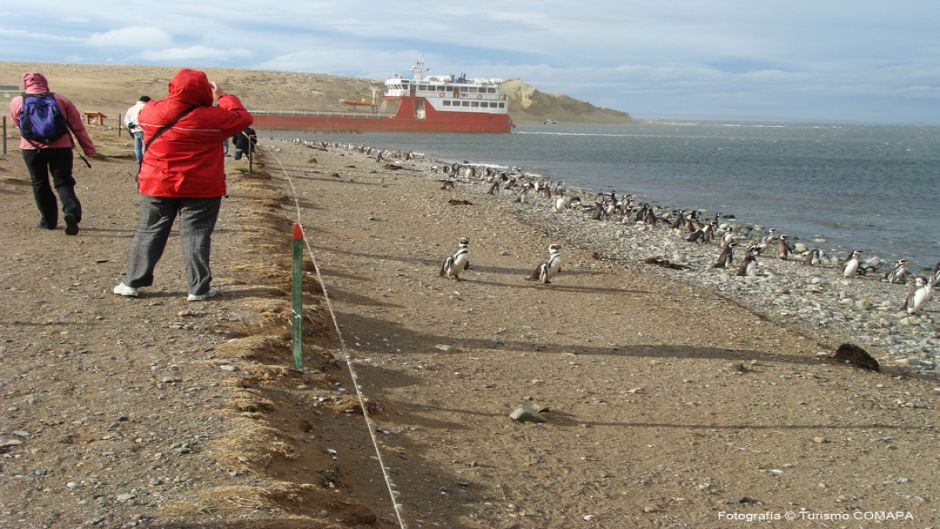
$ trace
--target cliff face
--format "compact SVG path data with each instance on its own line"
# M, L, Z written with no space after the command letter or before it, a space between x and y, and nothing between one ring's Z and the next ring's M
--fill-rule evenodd
M575 99L565 95L544 93L518 79L513 79L502 83L501 88L502 92L508 96L511 116L516 123L531 122L541 122L549 119L560 122L605 123L629 123L633 121L628 113L595 106L587 102Z
M156 98L165 97L168 80L180 69L175 67L128 66L0 62L0 85L19 85L22 73L28 71L42 71L49 80L51 89L72 99L82 111L100 111L114 117L123 112L143 94ZM375 87L379 98L384 88L383 82L322 74L210 68L205 72L225 91L236 94L249 109L292 110L356 111L340 103L341 99L371 98ZM550 119L561 122L608 123L628 123L633 121L628 113L599 107L564 95L546 94L519 80L508 80L501 88L508 97L511 117L517 123L540 122Z

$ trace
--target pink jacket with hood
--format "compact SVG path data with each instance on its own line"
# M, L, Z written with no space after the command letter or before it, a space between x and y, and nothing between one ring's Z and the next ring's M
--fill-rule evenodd
M68 98L56 93L54 97L60 110L77 138L85 155L90 157L96 155L96 149L84 125L82 117L76 107ZM40 72L29 72L22 75L22 84L24 92L28 94L41 94L49 91L47 79ZM19 147L24 150L34 150L38 148L74 148L74 143L72 139L72 135L67 133L48 144L37 142L31 143L25 139L21 138ZM19 115L23 106L23 96L16 96L10 102L10 112L14 126L19 127Z
M176 198L214 198L226 195L223 143L250 125L254 119L236 96L228 94L218 97L218 106L213 106L212 88L205 73L197 70L181 69L169 83L167 98L150 102L139 112L138 125L143 131L145 145L161 127L170 122L187 108L196 107L154 140L144 154L138 179L138 192L150 196Z

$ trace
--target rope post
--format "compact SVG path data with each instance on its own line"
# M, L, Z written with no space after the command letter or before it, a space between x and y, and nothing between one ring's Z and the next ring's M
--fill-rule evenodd
M2 118L2 133L3 137L2 146L2 153L4 156L7 155L7 119L5 115Z
M120 112L117 117L117 135L120 139L121 136L122 128L122 118Z
M302 303L303 249L304 243L302 226L298 223L293 223L293 277L292 281L293 313L293 369L303 371L303 344L302 321Z
M253 146L250 135L248 138L248 174L251 175L253 171Z

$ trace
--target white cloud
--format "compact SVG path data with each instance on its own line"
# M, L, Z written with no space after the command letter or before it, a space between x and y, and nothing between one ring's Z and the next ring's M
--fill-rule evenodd
M190 63L206 61L222 61L234 59L245 59L251 57L251 51L243 49L227 49L215 48L199 45L176 48L169 48L157 50L148 50L139 54L140 58L149 61L172 64L183 63Z
M94 33L86 40L90 46L101 47L135 48L146 49L163 48L172 45L173 41L171 34L161 28L138 26L131 26L100 33Z

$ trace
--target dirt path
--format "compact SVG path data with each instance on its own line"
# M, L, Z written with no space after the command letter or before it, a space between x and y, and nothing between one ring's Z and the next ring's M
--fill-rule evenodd
M124 262L137 216L128 146L96 137L110 157L76 173L87 214L78 237L40 231L21 161L14 155L0 161L0 189L7 212L0 224L0 528L145 527L396 527L391 506L329 322L307 262L306 373L292 372L289 366L289 232L293 209L275 155L296 182L306 228L378 424L381 449L411 528L724 527L750 524L719 519L719 513L910 511L914 528L938 524L937 381L862 372L816 358L822 346L693 287L592 258L590 251L562 241L563 270L551 286L523 280L553 241L516 219L504 206L464 187L446 193L422 171L393 171L359 153L280 144L259 173L248 178L242 165L230 165L230 191L213 245L213 271L223 296L207 304L186 303L178 241L174 236L158 269L157 286L135 301L110 295ZM438 277L437 269L461 236L469 236L473 268L460 283ZM515 423L506 414L520 402L544 410L547 424ZM472 205L450 206L448 199L467 199ZM798 520L795 526L827 526Z

